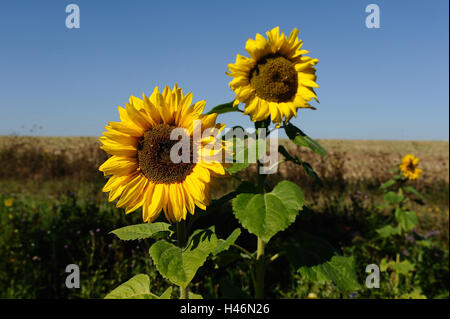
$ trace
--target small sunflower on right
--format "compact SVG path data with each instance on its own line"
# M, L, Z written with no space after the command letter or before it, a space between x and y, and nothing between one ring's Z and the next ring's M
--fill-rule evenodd
M292 117L297 115L298 108L315 108L308 103L313 99L318 102L314 89L319 87L316 81L316 71L314 67L319 60L304 55L309 52L302 49L303 42L298 39L299 30L294 28L288 38L284 33L280 33L278 26L271 30L266 32L267 39L260 34L256 34L256 40L248 39L245 48L251 58L237 54L236 63L228 65L229 70L226 74L234 78L229 85L235 93L234 107L240 103L245 104L244 114L248 114L254 122L262 121L269 117L278 128L283 121L288 122Z
M422 172L422 169L418 168L419 160L418 158L410 154L406 154L402 159L400 166L401 174L409 180L417 180Z

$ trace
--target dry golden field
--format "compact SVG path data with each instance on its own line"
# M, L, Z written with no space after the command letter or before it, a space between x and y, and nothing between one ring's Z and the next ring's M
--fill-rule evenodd
M438 182L449 183L449 141L387 141L365 140L328 140L318 140L328 153L329 157L322 157L313 153L308 149L297 146L288 140L279 140L293 154L299 155L302 160L309 162L322 178L326 178L337 175L347 182L355 182L365 180L383 181L389 177L394 164L399 162L402 156L409 152L420 159L420 166L423 170L423 174L418 183L422 185ZM37 137L3 136L0 140L0 177L32 178L37 179L67 175L87 178L93 174L97 173L96 169L108 156L99 148L100 144L97 137ZM293 163L286 163L279 166L279 173L282 177L295 179L297 169Z

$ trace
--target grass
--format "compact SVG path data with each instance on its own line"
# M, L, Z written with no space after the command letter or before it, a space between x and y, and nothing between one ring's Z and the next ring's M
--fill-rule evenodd
M150 274L152 290L159 294L169 285L156 271L148 255L149 241L137 242L121 242L109 233L112 229L141 222L140 212L128 215L107 201L106 195L100 191L106 180L96 168L108 157L99 147L98 139L92 137L50 138L10 136L0 138L0 298L101 298L118 284L141 272ZM308 232L325 238L343 254L355 256L361 283L365 280L364 266L394 253L390 243L373 239L375 229L386 224L391 219L391 211L377 209L383 198L378 186L391 177L390 169L408 152L420 158L424 176L412 184L425 196L425 206L412 204L411 208L418 212L420 223L411 235L418 237L428 236L432 242L431 246L420 251L422 260L415 260L414 283L404 289L418 287L430 298L448 297L449 142L319 140L330 155L324 158L302 149L285 140L281 141L289 150L311 164L323 180L323 186L318 186L298 167L290 163L280 165L278 173L268 176L268 183L272 185L283 179L291 180L301 187L307 200L307 207L287 231L275 237L267 249L275 251L284 242L288 242L303 232ZM343 294L333 284L308 281L293 270L286 259L280 257L269 270L266 294L272 298L306 298L311 291L320 298L348 298L351 294ZM238 261L233 261L233 266L215 270L215 261L209 260L195 278L192 290L210 298L223 298L232 295L238 286L241 295L249 294L248 269ZM210 216L205 216L203 223L215 222L219 233L226 234L238 225L227 204ZM67 289L64 284L66 264L79 264L81 272L81 289ZM396 296L392 289L386 287L377 291L362 290L358 293L360 297L392 298ZM237 185L235 178L217 183L213 197L221 196ZM253 250L256 243L251 235L244 232L240 239L240 245ZM238 173L238 177L253 180L255 166ZM2 204L10 197L15 201L10 208ZM390 281L388 274L383 274L384 281Z

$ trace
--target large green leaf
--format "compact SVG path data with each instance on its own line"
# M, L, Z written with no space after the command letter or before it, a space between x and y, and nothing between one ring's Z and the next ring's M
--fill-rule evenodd
M305 133L295 126L289 123L284 127L286 133L290 140L292 140L295 144L307 147L309 148L316 153L323 156L327 156L327 152L325 150L319 143L315 141L305 134Z
M287 249L289 258L292 264L301 275L313 281L318 282L332 281L341 289L347 291L357 290L359 286L355 269L355 263L353 257L345 257L338 255L336 251L329 243L322 239L305 233L302 241L290 244Z
M171 225L167 223L161 222L154 222L156 223L147 224L149 223L133 225L124 227L112 231L110 232L118 236L122 240L130 240L150 238L159 238L174 233L171 229Z
M395 212L395 217L398 222L400 226L404 231L408 231L412 229L416 226L418 222L418 218L415 212L411 211L403 211L402 209L398 208Z
M282 181L269 193L263 194L254 194L246 193L238 195L232 202L234 214L241 224L245 228L251 233L260 237L263 241L268 242L276 233L285 229L294 221L298 213L303 207L305 201L302 193L299 187L294 183L287 181Z
M105 299L170 299L172 288L168 288L160 297L150 292L149 288L150 284L150 280L148 276L144 274L138 274L133 277L113 290L105 296Z
M214 107L206 114L214 114L212 113L222 114L230 112L241 112L241 111L237 106L233 106L234 101L231 102L222 104L221 104Z
M215 248L218 242L217 238L212 228L205 230L198 230L194 232L188 240L187 246L183 249L174 245L164 240L161 240L152 245L150 249L150 254L158 270L162 276L177 285L185 287L190 283L199 267L201 267L206 260L208 256Z

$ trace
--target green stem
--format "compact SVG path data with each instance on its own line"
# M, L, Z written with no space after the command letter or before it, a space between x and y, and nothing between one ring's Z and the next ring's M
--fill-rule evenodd
M176 224L177 232L177 237L178 245L180 248L184 248L186 246L187 236L186 221L182 220ZM189 299L188 292L188 287L186 286L185 288L181 286L180 287L180 299Z
M255 289L255 297L256 299L260 299L264 298L264 289L265 265L264 252L265 244L262 239L258 236L257 249L257 253L255 269L256 274Z
M262 239L258 235L257 240L257 251L255 265L255 299L264 299L264 292L265 262L265 257L264 252L265 244ZM261 164L258 160L257 165L258 172L257 191L263 195L265 192L264 182L265 184L266 175L258 173L261 166Z

